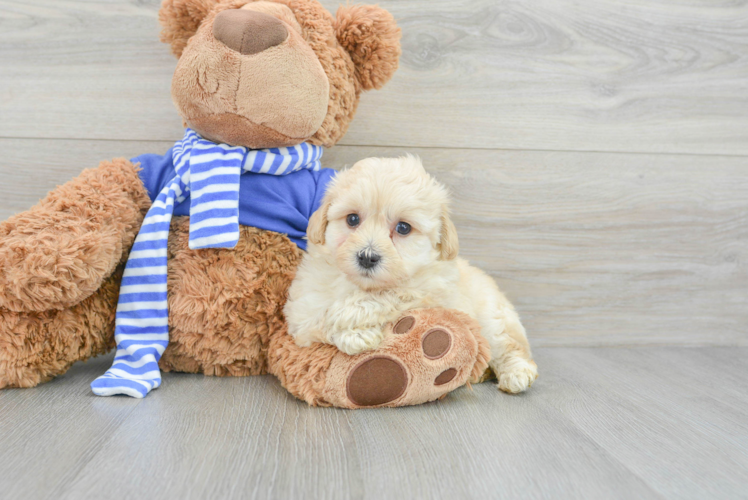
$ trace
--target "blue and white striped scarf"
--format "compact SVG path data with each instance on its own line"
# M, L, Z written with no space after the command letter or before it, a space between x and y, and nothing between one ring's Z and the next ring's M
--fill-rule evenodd
M167 266L167 241L174 207L191 195L189 249L218 248L232 248L237 244L239 235L239 199L240 175L245 172L285 175L302 169L319 170L322 148L304 143L293 147L253 150L209 142L188 128L185 135L172 150L176 176L163 188L147 213L129 256L123 276L116 316L115 337L117 349L113 365L105 374L91 383L92 392L100 396L123 395L142 398L162 383L158 362L168 343Z

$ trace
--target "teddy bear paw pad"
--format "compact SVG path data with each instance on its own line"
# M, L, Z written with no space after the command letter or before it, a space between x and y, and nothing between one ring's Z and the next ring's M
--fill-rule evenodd
M408 379L406 369L399 361L385 356L376 356L366 359L355 366L348 377L347 386L348 400L359 406L375 406L388 403L397 399L406 391Z
M454 311L439 309L412 310L389 327L390 332L376 350L350 356L343 353L337 354L331 365L326 386L326 399L337 406L353 408L412 405L440 399L449 392L464 384L469 378L477 359L478 347L475 335L475 325L466 317Z
M451 335L442 329L431 329L423 336L422 343L422 348L426 357L433 360L438 359L447 354L451 346Z
M458 374L457 370L453 368L449 368L438 375L435 379L434 385L438 386L446 384L452 380Z
M407 316L402 318L397 322L393 328L393 333L398 334L404 334L411 330L415 323L415 318L412 316Z

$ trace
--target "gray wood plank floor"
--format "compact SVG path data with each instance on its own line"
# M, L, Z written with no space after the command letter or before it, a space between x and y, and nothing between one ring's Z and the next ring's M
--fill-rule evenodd
M7 498L141 498L185 498L743 498L748 495L748 348L645 347L641 348L543 348L535 350L542 376L528 393L518 396L503 395L490 383L458 390L442 401L423 406L390 410L362 410L312 409L288 395L272 376L225 379L166 373L163 387L145 399L97 398L89 393L88 382L108 366L109 356L75 366L67 375L34 389L0 392L0 496Z

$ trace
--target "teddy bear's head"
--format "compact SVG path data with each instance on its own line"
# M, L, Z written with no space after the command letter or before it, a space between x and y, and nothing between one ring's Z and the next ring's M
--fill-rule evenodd
M335 18L315 0L164 0L159 16L163 28L161 40L171 44L173 52L179 59L172 83L173 100L185 124L209 140L257 149L295 145L305 141L330 147L344 135L355 112L361 91L379 88L389 80L397 68L400 51L400 31L389 12L374 6L341 6Z

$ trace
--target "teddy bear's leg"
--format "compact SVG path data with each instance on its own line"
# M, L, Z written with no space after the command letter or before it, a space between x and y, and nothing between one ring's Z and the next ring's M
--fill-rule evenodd
M438 399L467 382L480 380L487 368L490 355L489 345L481 335L478 323L462 312L444 309L422 309L408 312L392 325L388 325L385 339L376 350L350 356L327 344L317 344L301 349L285 331L271 338L268 354L269 369L291 393L313 405L329 405L350 408L414 405Z
M172 224L169 240L168 288L169 292L170 342L159 363L161 370L200 373L217 376L247 376L267 373L267 345L271 333L285 328L282 309L287 297L287 292L301 257L301 250L284 235L251 227L240 227L239 241L234 249L212 249L192 250L188 249L189 229L189 218L177 216Z
M315 343L308 347L299 347L287 331L285 323L271 338L268 347L268 366L269 372L276 376L284 387L294 396L314 406L334 406L349 407L344 401L342 405L337 401L327 401L325 393L327 375L331 365L337 355L348 356L338 350L334 345L328 344Z
M87 170L75 179L53 190L35 207L0 224L0 387L30 387L63 373L76 361L107 352L113 345L114 318L123 265L150 201L139 177L137 167L127 160L119 159L102 163L98 168Z
M33 387L65 372L74 362L105 353L114 347L114 326L116 305L123 266L119 266L97 291L74 306L63 309L53 309L41 312L21 313L0 309L0 389L8 387Z
M15 215L0 224L0 309L17 312L37 312L70 307L91 295L125 258L151 201L138 175L137 167L125 159L101 162L98 168L86 170L73 180L55 189L30 210Z

